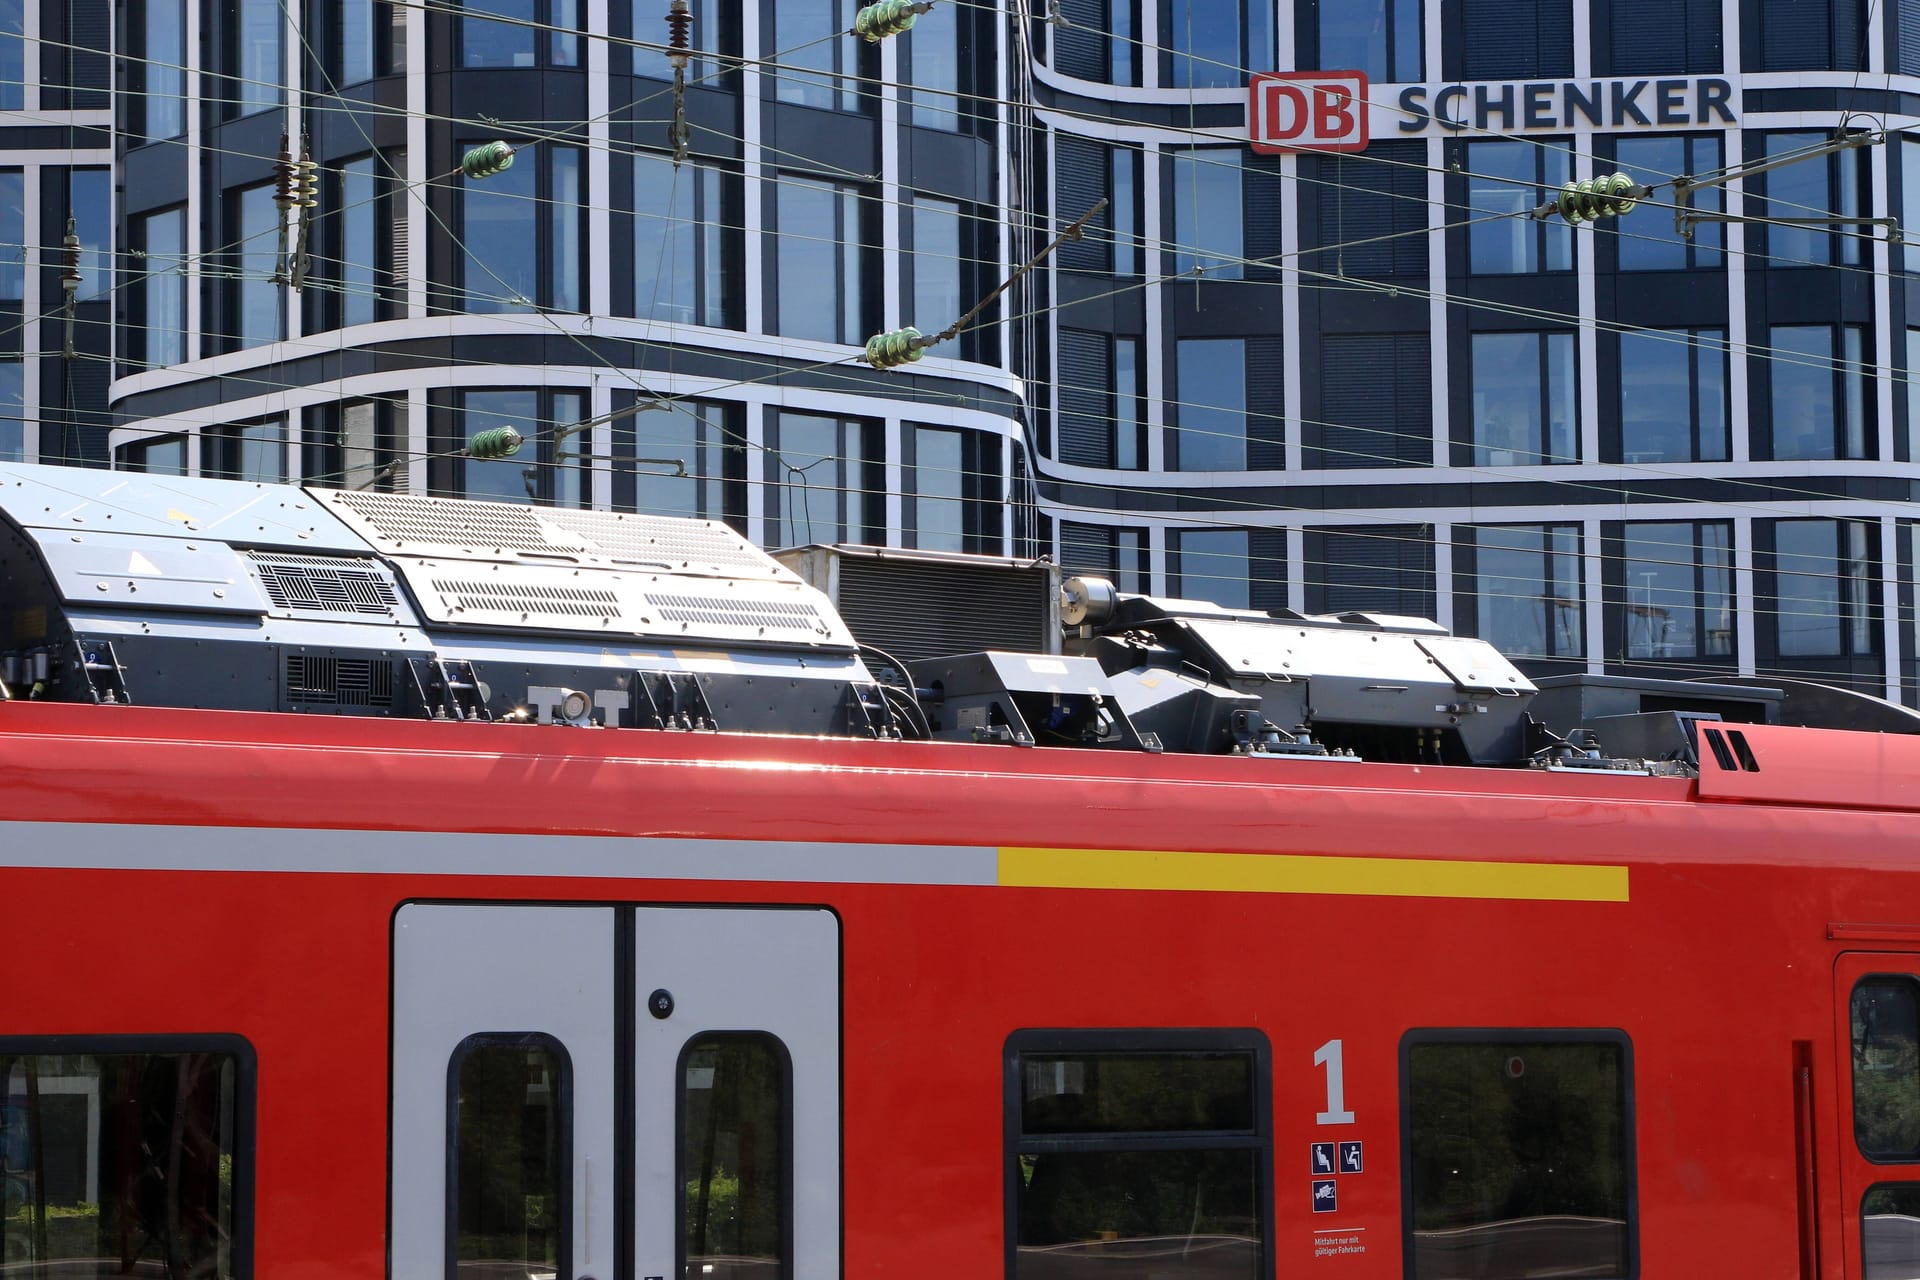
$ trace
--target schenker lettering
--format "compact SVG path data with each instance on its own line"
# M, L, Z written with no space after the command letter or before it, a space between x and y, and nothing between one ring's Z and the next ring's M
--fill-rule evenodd
M1575 128L1581 123L1597 128L1736 125L1732 83L1723 78L1675 78L1429 86L1415 85L1401 89L1397 103L1403 115L1396 126L1401 133L1420 133L1437 124L1442 129L1505 132Z

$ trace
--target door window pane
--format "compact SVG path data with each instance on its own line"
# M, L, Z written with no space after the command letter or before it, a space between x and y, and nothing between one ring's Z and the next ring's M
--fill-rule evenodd
M790 1196L786 1174L790 1124L787 1109L789 1065L785 1048L771 1036L704 1036L686 1046L680 1067L678 1184L682 1190L684 1240L680 1268L685 1280L751 1280L782 1275L791 1253L786 1235Z
M1530 1275L1628 1275L1632 1160L1626 1051L1622 1042L1534 1041L1516 1036L1491 1042L1414 1042L1405 1049L1409 1258L1411 1280L1501 1280Z
M1856 1141L1862 1153L1870 1158L1907 1159L1920 1153L1920 1000L1916 1000L1916 984L1906 977L1872 976L1855 985L1850 1002L1854 1124Z
M29 1276L129 1274L193 1276L221 1280L248 1269L250 1260L236 1252L235 1239L249 1199L249 1147L242 1142L242 1064L233 1052L0 1054L0 1264L0 1272Z
M1145 1280L1175 1274L1234 1280L1271 1273L1265 1247L1272 1196L1263 1173L1269 1159L1264 1086L1264 1045L1253 1047L1248 1033L1159 1033L1189 1042L1175 1047L1114 1045L1122 1036L1149 1041L1155 1033L1086 1033L1109 1042L1098 1049L1071 1043L1070 1033L1018 1033L1010 1046L1019 1122L1007 1175L1013 1180L1014 1280Z
M1911 1280L1920 1275L1920 1182L1881 1183L1869 1189L1862 1201L1861 1212L1863 1280Z
M571 1180L571 1073L566 1051L548 1036L472 1036L455 1050L452 1077L456 1092L453 1118L454 1174L448 1192L454 1232L455 1280L489 1280L511 1274L570 1274Z

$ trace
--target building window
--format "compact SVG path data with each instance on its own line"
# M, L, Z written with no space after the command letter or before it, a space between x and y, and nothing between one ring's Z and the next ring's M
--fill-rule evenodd
M777 101L849 112L868 111L869 96L860 90L860 78L878 68L865 65L870 57L850 34L860 0L782 0L767 10L774 17L767 49L781 51L781 74L772 78Z
M399 477L386 469L399 460L399 441L393 427L395 405L383 400L354 400L310 407L303 422L302 477L306 483L345 489L366 488L388 492L405 485L405 470L395 467Z
M21 302L24 297L25 275L28 239L24 200L24 175L21 169L0 169L0 302Z
M460 309L472 314L537 309L572 311L581 310L581 250L586 218L582 149L545 144L505 171L483 180L463 180L461 205L462 281Z
M285 418L274 418L209 429L202 436L202 472L211 477L279 485L287 480L287 435Z
M971 102L960 95L971 50L970 34L972 11L952 4L936 6L921 17L906 35L904 57L908 89L904 90L906 123L914 127L948 131L961 131L973 114Z
M1604 220L1596 227L1614 243L1619 271L1633 271L1719 268L1722 264L1722 228L1717 222L1693 222L1690 238L1681 235L1664 209L1655 209L1656 217L1636 221L1632 227L1617 219ZM1671 135L1643 135L1615 140L1615 167L1643 185L1665 184L1678 175L1714 173L1722 167L1722 148L1718 137ZM1724 190L1718 186L1693 190L1688 207L1704 213L1717 213L1724 209Z
M107 110L111 105L111 53L114 21L112 0L62 0L41 5L39 38L40 72L39 108L46 111ZM0 32L17 25L22 5L0 6Z
M1171 432L1172 462L1177 469L1189 471L1238 471L1247 468L1247 418L1246 339L1184 339L1177 342L1176 393L1179 398L1170 407L1176 425Z
M284 100L285 66L284 30L286 15L284 0L222 0L222 25L225 37L224 64L227 70L221 102L221 116L233 118L280 106Z
M678 1274L685 1276L733 1275L743 1272L773 1276L790 1275L793 1202L790 1176L792 1065L784 1044L768 1034L708 1034L687 1043L678 1067L678 1153L676 1184L683 1190Z
M885 542L885 499L884 452L879 425L868 421L775 410L766 462L770 504L768 546L782 546L852 542L879 545Z
M1149 553L1146 531L1135 528L1120 528L1063 521L1059 525L1059 562L1068 574L1087 574L1109 579L1119 591L1140 594L1149 591Z
M186 21L184 0L153 0L129 10L130 36L142 56L129 60L128 71L132 91L128 96L131 129L139 140L148 141L176 138L185 132ZM0 75L10 84L17 84L19 69L0 54ZM6 96L11 90L0 88L0 106L17 110L21 103ZM21 7L16 0L11 4L0 2L0 15L10 9L17 16ZM0 16L0 28L6 26L6 16Z
M307 21L303 29L312 54L320 64L320 84L329 91L365 82L396 65L392 54L404 52L398 48L381 49L383 37L393 46L404 39L405 6L387 3L382 0L310 0ZM397 63L404 68L403 56Z
M1866 392L1865 331L1857 326L1815 326L1773 326L1769 331L1770 358L1764 360L1771 382L1771 449L1775 460L1860 459L1869 457L1871 401Z
M1762 558L1762 566L1772 568L1773 606L1762 615L1771 618L1779 657L1851 657L1877 654L1881 648L1877 602L1878 565L1877 526L1861 521L1785 520L1770 522L1771 556ZM1769 525L1762 521L1763 536Z
M1709 75L1721 72L1723 65L1721 0L1611 0L1610 20L1596 24L1596 75ZM1701 170L1684 169L1672 173L1695 173Z
M740 406L682 399L673 401L666 411L641 412L616 419L611 425L613 505L618 510L720 521L744 529L746 458Z
M1544 192L1556 190L1570 179L1570 145L1565 139L1465 143L1467 198L1471 223L1468 229L1469 267L1474 274L1531 274L1543 271L1568 271L1573 265L1571 229L1560 219L1534 219L1524 215L1542 201Z
M1429 337L1423 333L1403 334L1325 334L1321 338L1318 421L1303 422L1305 466L1318 469L1429 466L1433 460L1432 376Z
M118 456L117 469L132 472L161 475L182 476L187 475L187 441L185 435L168 435L135 442L122 447Z
M1495 466L1574 463L1580 461L1577 421L1578 398L1575 339L1572 333L1478 333L1471 336L1472 386L1473 466Z
M384 214L392 202L395 183L387 162L376 156L365 156L343 162L331 173L331 191L315 222L320 249L313 260L312 271L334 287L309 294L308 315L315 330L368 323L380 319L397 282L391 262L390 224Z
M81 278L76 297L81 302L107 299L114 286L112 243L113 213L112 199L113 183L109 168L69 168L66 213L73 218L80 243L79 265ZM63 225L54 243L65 238Z
M19 357L8 360L0 360L0 460L15 461L26 461L26 443L27 425L24 406L24 366Z
M1364 157L1328 155L1310 160L1316 180L1314 198L1318 224L1313 238L1322 249L1309 260L1317 269L1337 275L1375 278L1410 275L1424 280L1428 271L1428 237L1420 233L1428 226L1426 150L1423 142L1385 141L1372 143Z
M1229 608L1262 610L1286 608L1287 583L1285 553L1286 531L1273 529L1178 529L1169 532L1170 593L1178 598L1204 600Z
M1728 357L1725 331L1717 329L1639 330L1619 335L1619 399L1622 436L1619 459L1629 464L1728 460L1729 455L1727 392Z
M1432 527L1423 525L1379 525L1360 528L1307 530L1305 574L1308 612L1315 613L1369 612L1428 619L1435 617L1435 578Z
M969 273L963 270L961 205L917 193L912 198L909 215L911 244L905 262L911 277L911 308L907 318L924 333L936 333L957 320L969 304L963 301L963 279Z
M5 1167L8 1266L52 1274L103 1268L105 1258L124 1274L252 1275L251 1256L254 1070L252 1051L232 1036L168 1043L152 1037L125 1037L88 1043L0 1041L0 1165Z
M911 426L908 463L912 468L906 515L910 544L918 549L996 555L1001 551L1001 438L977 431Z
M1206 1275L1222 1280L1252 1280L1271 1271L1272 1166L1268 1043L1257 1031L1097 1031L1018 1031L1007 1041L1007 1181L1013 1280L1109 1271L1113 1257L1204 1255Z
M1631 1049L1623 1033L1608 1031L1421 1031L1409 1032L1402 1042L1406 1198L1403 1213L1409 1280L1584 1272L1615 1277L1633 1275L1635 1220Z
M1056 200L1055 223L1062 230L1104 200L1108 203L1088 224L1081 239L1064 243L1057 252L1061 267L1104 274L1133 275L1140 273L1141 151L1132 145L1103 143L1056 132L1054 159Z
M702 161L675 167L668 155L637 151L633 156L635 276L633 313L639 317L724 328L736 326L740 303L739 177Z
M1901 172L1900 220L1903 228L1907 226L1920 227L1920 136L1902 135L1899 153ZM1908 272L1920 272L1920 241L1910 241L1903 250L1903 267ZM1920 13L1916 13L1914 37L1916 46L1920 46ZM1916 7L1920 7L1920 0L1916 0Z
M464 14L459 18L461 67L475 68L579 67L579 30L581 17L579 0L463 0Z
M1058 396L1056 453L1062 462L1105 468L1138 469L1145 465L1144 375L1140 338L1076 330L1060 329L1055 385Z
M1423 0L1318 0L1316 15L1318 27L1319 68L1330 70L1364 70L1370 83L1411 83L1423 80Z
M1466 81L1493 81L1568 76L1573 73L1573 17L1571 0L1542 0L1528 4L1515 4L1508 0L1464 0L1459 10L1460 33L1448 32L1450 39L1457 38L1457 56L1463 69L1457 78Z
M1768 10L1766 20L1757 24L1759 39L1758 71L1824 70L1857 71L1864 69L1868 0L1797 0L1792 4Z
M1069 24L1052 27L1054 66L1065 75L1127 87L1139 83L1140 61L1138 10L1140 0L1061 0L1061 12Z
M143 253L135 292L140 322L133 336L134 356L149 367L162 367L181 363L188 359L186 302L189 265L186 256L186 208L182 206L145 215L134 220L133 231L136 247Z
M856 189L783 175L776 188L777 241L775 246L778 331L783 336L849 344L863 344L873 328L868 283L879 276L874 267L871 201Z
M23 110L25 105L25 47L24 23L26 0L0 0L0 110ZM185 60L176 56L172 61L178 65Z
M279 236L283 216L274 202L274 186L266 184L228 193L229 242L235 247L228 257L235 276L227 284L229 349L240 349L280 341L284 336L284 316L281 287L273 281L282 264Z
M497 1259L501 1267L571 1275L572 1200L572 1064L566 1049L549 1035L475 1035L457 1045L449 1071L458 1105L449 1108L448 1244L451 1257Z
M1244 251L1240 152L1226 148L1172 149L1172 222L1174 230L1170 272L1175 275L1192 275L1197 271L1214 280L1242 279Z
M737 53L740 45L738 18L740 5L714 0L690 0L689 8L693 21L690 39L692 52L687 69L688 83L710 82L729 67L713 55L720 53ZM674 72L664 48L635 47L631 49L633 75L671 81ZM643 0L631 0L630 9L641 25L629 29L640 31L648 21L657 21L656 6Z
M1907 407L1907 460L1920 460L1920 328L1908 328L1905 334L1905 366L1906 382L1904 388Z
M1163 84L1177 88L1244 88L1249 73L1273 70L1275 51L1275 0L1161 0L1161 45L1166 49Z
M1920 75L1920 0L1897 0L1893 13L1895 26L1894 38L1888 50L1889 69L1901 74Z
M1473 616L1466 629L1509 657L1546 658L1578 658L1584 656L1584 619L1579 527L1574 525L1475 526L1466 530L1472 568L1469 594Z
M1867 976L1854 986L1849 1002L1854 1135L1860 1153L1877 1162L1905 1162L1920 1154L1920 990L1909 976L1888 974ZM1863 1213L1892 1213L1900 1210L1882 1193L1879 1205L1863 1209ZM1876 1188L1867 1196L1870 1203L1884 1188ZM1920 1184L1902 1184L1919 1191Z
M1723 522L1630 523L1621 527L1617 562L1622 575L1611 608L1612 649L1618 657L1631 660L1727 659L1734 654L1731 527Z
M1827 224L1828 218L1860 218L1866 200L1860 150L1855 149L1793 162L1759 176L1758 183L1765 198L1755 202L1760 217L1775 220L1764 226L1764 251L1772 267L1860 265L1863 237L1858 224ZM1830 140L1829 134L1813 132L1763 134L1763 154L1768 161L1796 155ZM1820 224L1805 226L1781 225L1793 219L1821 219Z
M436 495L525 504L529 502L562 507L584 507L591 467L589 437L578 428L588 419L586 394L577 390L519 388L460 392L455 410L439 433L430 467L431 491ZM502 459L475 459L458 456L478 433L511 427L524 438L518 453Z

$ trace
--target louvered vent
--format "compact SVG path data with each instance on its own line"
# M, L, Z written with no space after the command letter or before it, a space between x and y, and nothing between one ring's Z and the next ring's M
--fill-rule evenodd
M484 615L509 615L514 621L554 617L602 619L622 616L620 597L614 591L596 588L551 586L514 582L433 578L431 584L434 591L477 623L492 620Z
M328 655L288 654L285 659L285 687L288 701L293 704L389 708L393 701L393 662L383 658L345 658Z
M1019 566L991 560L975 565L946 560L885 559L849 556L840 560L836 606L855 637L903 661L988 650L1039 654L1058 650L1058 636L1050 634L1057 587L1049 566Z
M769 632L795 631L810 635L820 629L821 612L810 604L748 599L735 599L722 596L648 592L643 599L654 609L660 621L701 627L759 628Z
M363 614L391 616L399 605L397 593L385 570L372 561L345 557L327 557L280 553L246 552L270 601L277 609L310 612Z

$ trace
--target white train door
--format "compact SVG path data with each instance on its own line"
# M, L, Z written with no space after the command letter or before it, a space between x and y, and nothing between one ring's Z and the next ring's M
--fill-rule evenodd
M390 1275L397 1280L792 1280L840 1273L839 946L837 919L822 909L407 904L394 915L394 959Z

